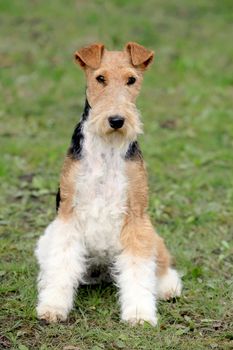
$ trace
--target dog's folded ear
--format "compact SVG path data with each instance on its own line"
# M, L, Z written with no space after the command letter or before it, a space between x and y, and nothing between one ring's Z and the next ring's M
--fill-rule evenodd
M137 67L137 66L145 69L152 63L154 55L154 53L153 51L149 50L142 46L134 42L128 42L125 47L128 52L129 52L131 59L133 65Z
M96 43L91 45L87 47L81 48L80 50L76 51L74 55L75 59L76 62L83 68L89 67L93 69L95 69L99 68L104 49L104 45L100 43Z

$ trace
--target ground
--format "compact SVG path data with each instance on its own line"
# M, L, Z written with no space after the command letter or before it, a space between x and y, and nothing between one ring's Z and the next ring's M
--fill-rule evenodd
M0 91L1 147L0 170L1 193L0 200L0 229L1 237L0 260L1 294L0 349L62 349L66 350L137 349L154 350L179 349L231 349L233 345L232 267L233 263L233 120L232 111L233 89L233 55L232 42L233 4L231 0L198 0L194 2L186 0L148 0L74 1L2 0L0 4L0 69L1 80ZM173 255L177 268L183 275L184 290L181 299L159 303L159 324L155 329L148 324L134 328L120 322L116 291L113 285L82 288L77 295L74 308L68 321L62 324L45 326L35 316L37 266L33 252L36 241L55 214L55 198L61 165L75 124L79 118L84 104L85 83L83 74L73 62L73 53L78 47L94 41L102 41L111 49L122 48L126 41L136 41L156 51L156 57L152 69L146 74L143 89L138 102L146 133L139 139L148 165L150 189L150 213L157 230L164 238Z

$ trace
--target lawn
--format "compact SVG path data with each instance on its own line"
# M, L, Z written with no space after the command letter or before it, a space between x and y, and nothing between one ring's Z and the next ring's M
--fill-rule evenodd
M0 145L1 149L0 168L0 232L1 236L0 257L1 298L0 349L39 350L51 349L64 350L105 350L126 349L164 350L233 349L233 137L233 51L232 44L233 2L229 0L146 0L74 1L0 0ZM37 321L35 312L37 264L33 253L36 241L55 214L55 198L61 165L75 124L80 117L84 103L85 82L83 74L73 62L73 53L78 47L94 41L103 41L109 49L121 49L127 41L136 41L156 51L154 66L147 72L138 105L142 113L145 133L139 140L148 166L150 189L150 213L158 231L164 238L174 257L175 264L183 276L184 291L180 300L159 303L159 325L154 328L148 325L133 327L120 323L116 289L111 285L81 288L76 297L74 309L66 323L47 326Z

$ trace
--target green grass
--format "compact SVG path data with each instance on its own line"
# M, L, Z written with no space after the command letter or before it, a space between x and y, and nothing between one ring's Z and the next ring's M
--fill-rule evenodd
M0 349L81 349L95 350L128 349L164 350L169 349L229 349L233 347L233 290L232 286L233 246L233 125L232 107L233 89L233 53L232 44L233 2L225 0L166 0L57 1L3 0L0 4L0 117L1 121L0 134L1 153L0 164L0 230L1 236L0 259L1 296ZM37 267L33 252L36 241L55 214L54 196L58 185L59 173L73 128L81 113L84 102L85 83L83 74L73 63L72 53L79 47L93 41L103 41L110 49L119 49L128 41L137 41L155 50L156 58L153 67L146 75L138 105L142 113L146 132L140 141L148 165L150 186L150 213L158 231L164 238L176 261L177 268L183 273L184 291L182 297L175 303L160 302L158 307L160 316L158 327L154 328L148 325L133 328L121 323L115 288L111 286L81 288L76 298L75 307L66 323L46 326L38 322L35 315Z

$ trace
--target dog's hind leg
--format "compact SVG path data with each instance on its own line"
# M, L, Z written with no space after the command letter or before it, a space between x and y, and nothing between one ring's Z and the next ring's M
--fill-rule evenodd
M182 284L181 279L178 273L174 268L168 267L164 274L160 275L157 276L157 294L158 298L164 300L168 300L175 297L179 297L181 294L182 288Z
M65 320L72 307L73 303L74 292L82 278L85 268L85 249L80 236L72 218L65 221L57 217L47 228L44 234L39 241L36 250L36 254L40 267L40 271L38 279L38 287L39 293L37 309L37 314L40 319L44 319L48 322L55 322L59 320Z

